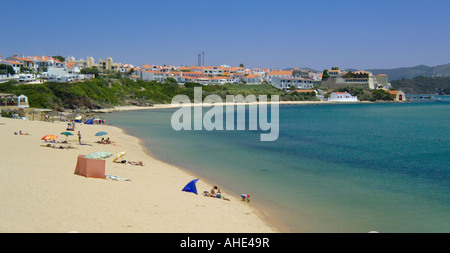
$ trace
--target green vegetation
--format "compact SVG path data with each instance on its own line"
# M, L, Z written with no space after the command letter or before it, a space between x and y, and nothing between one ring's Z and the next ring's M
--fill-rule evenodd
M0 75L7 75L5 74L14 75L15 73L15 72L12 66L4 64L0 64Z
M329 73L328 72L329 70L328 69L324 69L322 77L322 80L325 80L329 78Z
M392 95L391 94L384 90L373 90L366 88L356 87L352 86L348 86L346 87L340 88L336 91L341 92L347 92L351 94L353 96L358 96L359 101L392 101L393 99Z
M369 74L365 73L355 73L351 71L350 71L344 75L344 78L367 78L365 79L369 78Z
M61 62L65 62L65 58L62 56L58 55L56 56L52 56L52 58L59 60Z
M173 97L180 94L187 95L193 102L194 94L194 87L202 87L203 94L203 98L211 94L219 95L226 102L226 95L242 95L245 97L249 95L268 95L268 100L273 95L280 95L280 101L293 101L318 100L314 94L307 93L285 92L276 88L269 84L253 85L234 84L214 85L203 85L196 83L187 83L183 86L178 84L175 79L169 78L163 83L155 81L148 82L144 81L134 81L130 79L119 78L113 75L108 78L102 76L86 81L71 83L52 83L52 82L37 84L17 84L17 82L10 81L0 85L0 92L7 93L12 93L18 95L23 94L29 98L30 107L56 109L56 110L73 109L83 107L94 109L105 108L120 105L145 105L164 103L171 103Z
M410 79L406 79L404 78L400 80L392 81L391 84L393 88L397 90L401 90L408 94L431 94L450 95L450 77L434 77L436 78L420 76Z
M81 69L80 73L83 74L94 74L96 78L97 77L98 77L100 72L99 72L98 68L94 66L95 67L89 68L87 68Z

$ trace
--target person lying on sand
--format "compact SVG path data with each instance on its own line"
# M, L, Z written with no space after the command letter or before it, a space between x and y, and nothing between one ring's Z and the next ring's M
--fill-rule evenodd
M50 146L55 149L75 149L75 147L71 146L66 146L58 145L60 146L54 145Z
M101 140L96 142L96 143L103 144L112 144L112 143L108 137L106 140L103 138Z
M101 140L96 142L96 143L103 144L105 143L105 139L103 137Z
M21 129L19 132L19 135L31 135L27 133L22 133Z
M126 163L130 165L142 166L143 166L143 165L142 161L137 162L129 161Z
M60 143L60 141L52 140L44 140L45 143Z
M45 144L47 145L41 145L41 147L50 147L56 149L76 149L75 147L71 146L56 145L52 144L54 145L50 144Z
M219 189L216 195L216 198L219 198L229 201L231 200L225 197L225 196L221 194L220 190Z
M112 161L116 163L121 163L131 165L139 166L143 166L143 165L142 161L137 162L131 161L122 160L120 161Z
M204 196L210 197L223 199L229 201L231 200L222 195L220 191L217 187L218 186L214 186L212 190L210 191L212 192L205 191L203 192L203 196Z

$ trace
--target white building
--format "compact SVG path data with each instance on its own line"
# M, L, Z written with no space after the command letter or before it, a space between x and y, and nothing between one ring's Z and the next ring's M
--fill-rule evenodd
M16 74L20 73L20 68L24 65L21 63L16 61L8 60L2 60L1 62L0 60L0 64L8 65L12 67Z
M23 67L33 71L35 71L38 69L38 65L37 62L33 61L35 60L29 57L26 57L23 55L20 57L16 55L14 55L14 56L6 58L6 60L14 61L15 62L19 62L23 64Z
M291 86L293 86L297 89L311 89L315 86L313 80L309 79L302 78L286 77L272 77L271 80L271 84L275 87L279 88L280 89L286 90L290 89Z
M266 78L269 83L272 83L273 78L292 78L293 76L293 71L272 71L266 74Z
M252 71L252 72L254 75L258 75L264 77L268 72L269 74L269 69L254 68Z
M253 74L248 74L248 75L243 77L242 80L244 82L247 84L260 84L262 83L262 79L261 76L260 76L256 74L255 75Z
M81 70L76 62L66 62L65 67L65 71L70 74L79 74Z
M321 86L335 89L348 86L356 87L360 87L372 89L380 88L389 89L390 85L388 82L388 75L382 74L375 76L371 72L362 70L357 71L353 72L341 71L338 69L333 70L329 70L328 73L329 77L321 81Z
M212 76L223 75L224 73L224 69L223 67L213 66L204 66L202 70L203 73Z
M140 80L147 81L153 81L164 82L167 78L167 76L165 72L157 71L146 70L140 69L142 70L136 70L133 74L133 75L139 76Z
M332 93L331 93L328 99L328 101L333 102L358 102L357 96L353 96L347 92L334 92Z

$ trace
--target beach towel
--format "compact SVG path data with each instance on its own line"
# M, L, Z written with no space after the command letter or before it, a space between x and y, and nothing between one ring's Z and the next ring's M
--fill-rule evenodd
M109 178L115 181L131 181L130 179L122 177L111 175L105 175L105 178Z

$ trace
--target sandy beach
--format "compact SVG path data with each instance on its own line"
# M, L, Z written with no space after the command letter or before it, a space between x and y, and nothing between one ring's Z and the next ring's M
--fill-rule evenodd
M67 137L68 143L75 149L57 149L43 146L42 137L49 134L57 135L60 142L67 138L59 133L66 131L67 123L61 122L50 123L46 122L0 118L0 137L2 141L0 165L0 213L0 233L65 233L73 231L84 233L208 233L265 233L280 232L261 217L261 210L257 210L249 203L241 201L239 196L230 196L225 192L221 192L232 201L202 196L201 192L212 189L213 184L200 179L197 184L198 195L181 191L184 186L197 177L181 169L158 160L147 154L137 138L125 134L122 129L113 126L77 124L72 136ZM145 166L137 166L113 163L113 157L106 159L106 174L127 178L132 181L116 181L109 179L88 178L74 174L78 154L85 155L96 151L105 151L117 154L123 151L127 152L123 159L132 161L142 161ZM101 130L107 132L113 144L99 144L95 142L102 138L94 135ZM82 133L82 142L89 145L78 145L77 130ZM20 131L30 135L14 135ZM213 182L221 188L220 182Z
M338 103L342 104L342 102L317 101L286 101L272 102L265 102L243 103L217 103L213 104L205 103L198 104L192 103L188 105L183 106L195 106L228 105L242 105L263 104L273 104L275 103L281 105L299 105L322 104L329 104ZM155 104L152 106L118 106L111 108L99 109L93 110L93 112L106 113L116 111L142 110L153 109L159 109L176 108L184 105L178 104L180 105L172 104ZM360 101L357 103L369 103L366 101Z

